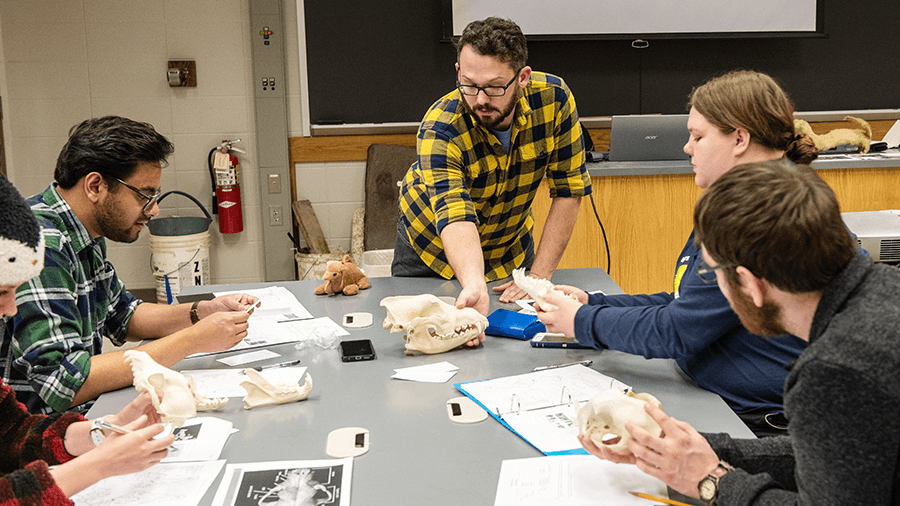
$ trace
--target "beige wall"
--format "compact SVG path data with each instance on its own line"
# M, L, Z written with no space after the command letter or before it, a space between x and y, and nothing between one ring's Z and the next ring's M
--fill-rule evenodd
M209 205L211 200L206 162L207 152L221 140L239 138L248 155L240 155L245 228L243 233L223 236L213 224L211 252L212 283L256 282L263 279L255 126L251 85L249 0L85 0L11 1L0 1L0 82L10 178L25 196L42 191L52 179L56 156L66 139L68 129L86 118L114 114L148 122L175 143L176 150L163 174L162 188L183 190ZM362 177L362 166L315 166L298 168L297 197L311 199L332 245L349 247L350 216L363 200L361 184L348 192L345 181ZM301 136L301 112L297 16L298 0L283 0L290 136ZM137 242L129 245L109 243L109 255L126 285L133 288L154 288L151 272L148 235L146 230ZM169 88L164 75L168 59L196 59L198 79L197 88ZM170 195L163 202L161 215L200 215L198 208L184 198ZM328 182L344 182L345 191L327 190Z

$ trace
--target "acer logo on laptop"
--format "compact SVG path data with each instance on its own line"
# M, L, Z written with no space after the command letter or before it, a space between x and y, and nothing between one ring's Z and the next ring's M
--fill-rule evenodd
M645 136L645 140L653 140L658 138L658 135L647 135L649 136Z

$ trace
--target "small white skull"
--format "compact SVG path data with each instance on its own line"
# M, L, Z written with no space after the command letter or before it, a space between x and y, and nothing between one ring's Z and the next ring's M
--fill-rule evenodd
M625 423L630 421L646 430L651 434L658 437L662 434L662 429L657 423L644 409L644 405L649 402L661 407L660 402L652 395L645 393L635 394L630 390L610 389L599 394L592 398L585 406L581 407L576 403L577 419L581 435L589 436L597 447L605 446L615 452L620 452L626 449L626 443L631 437L625 427Z
M163 422L172 424L180 428L187 419L196 417L196 400L193 392L184 376L157 363L146 352L135 350L129 350L124 353L124 362L130 365L134 377L133 383L138 392L149 391L154 408L161 416ZM158 400L161 393L162 401Z
M455 348L479 336L488 326L488 319L472 308L459 309L442 301L432 294L424 294L413 296L403 296L387 297L380 302L386 308L387 314L383 327L394 333L405 333L407 355L416 351L427 354L441 353Z

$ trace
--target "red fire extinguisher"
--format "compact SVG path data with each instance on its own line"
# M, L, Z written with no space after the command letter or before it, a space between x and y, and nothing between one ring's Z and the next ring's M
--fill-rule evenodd
M219 229L221 233L226 234L242 232L243 228L238 158L231 152L246 153L242 150L232 145L240 140L223 140L221 145L214 148L209 153L208 162L213 188L213 205L214 213L219 215Z

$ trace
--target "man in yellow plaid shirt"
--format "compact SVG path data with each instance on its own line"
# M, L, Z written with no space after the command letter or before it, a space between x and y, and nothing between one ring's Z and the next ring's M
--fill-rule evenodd
M425 115L418 133L418 161L407 171L400 193L400 216L392 272L394 276L439 276L449 279L455 275L462 286L456 307L473 307L486 316L490 306L486 282L506 278L516 267L530 267L532 276L551 279L572 234L582 196L590 194L590 180L585 167L584 146L574 99L563 80L555 76L534 71L526 65L527 51L525 36L514 22L494 17L468 24L457 44L457 89L438 100ZM532 204L541 180L547 176L552 202L540 244L534 253ZM511 281L495 288L502 302L510 302L526 296Z

